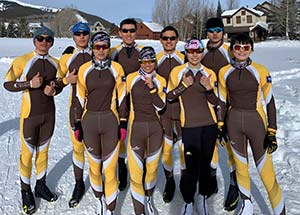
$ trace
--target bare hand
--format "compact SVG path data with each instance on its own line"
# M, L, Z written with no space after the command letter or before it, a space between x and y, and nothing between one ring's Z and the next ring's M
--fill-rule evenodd
M74 70L70 73L69 74L66 78L67 82L73 84L75 84L77 81L78 75L74 74L76 73L76 69L72 69Z
M53 95L55 92L55 84L53 80L52 82L51 80L50 85L46 85L44 89L44 94L48 96L53 96Z
M145 85L147 85L149 89L152 89L154 86L153 82L152 77L144 76L145 80Z
M42 85L43 81L43 78L40 76L39 71L30 81L30 87L33 88L38 88Z
M210 83L210 79L211 75L210 74L207 78L205 75L202 75L200 79L200 84L208 91L212 89L212 87Z
M190 86L194 83L194 78L191 76L187 76L186 73L184 73L182 79L183 83L189 87Z

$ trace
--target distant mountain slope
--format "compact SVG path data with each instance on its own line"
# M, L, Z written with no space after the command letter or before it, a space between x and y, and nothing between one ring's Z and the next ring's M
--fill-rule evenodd
M27 22L50 22L58 12L62 10L61 8L57 8L41 6L30 4L24 3L18 0L0 0L0 21L8 22L11 20L19 20L25 18ZM97 21L99 21L107 28L112 29L116 26L114 24L100 17L75 9L73 9L76 13L80 15L83 19L88 21L89 24L93 24ZM50 0L49 3L50 5Z

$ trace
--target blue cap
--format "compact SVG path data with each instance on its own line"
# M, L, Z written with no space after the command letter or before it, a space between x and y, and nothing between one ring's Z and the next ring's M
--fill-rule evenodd
M79 22L77 23L73 26L72 31L73 34L77 32L89 32L90 34L90 29L88 24L87 23Z
M41 35L48 35L50 37L54 38L54 32L50 29L44 26L41 27L36 29L33 35L33 39L34 38Z

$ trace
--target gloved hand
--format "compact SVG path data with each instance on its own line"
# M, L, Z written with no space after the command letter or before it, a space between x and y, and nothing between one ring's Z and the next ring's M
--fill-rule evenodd
M268 130L264 140L264 149L267 149L267 153L271 154L272 153L277 150L278 147L276 137L276 130L274 129L268 128Z
M80 121L76 122L75 121L73 129L74 135L76 140L80 142L83 140L83 131L82 126Z
M224 122L219 121L217 124L218 126L217 139L219 143L223 148L228 140L227 136L227 132L226 128L224 124Z
M118 137L120 141L124 141L126 139L127 131L127 121L122 121L124 120L120 121L119 128L119 133Z

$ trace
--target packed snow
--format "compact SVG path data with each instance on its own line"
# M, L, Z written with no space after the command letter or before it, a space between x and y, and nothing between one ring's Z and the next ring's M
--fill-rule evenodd
M277 109L278 131L277 139L279 144L278 150L273 154L273 158L277 179L285 194L287 215L300 215L300 126L300 54L300 41L268 41L255 44L255 50L252 56L253 60L268 67L273 78L275 96ZM59 199L53 204L36 198L37 208L36 215L56 215L60 214L71 215L82 215L95 214L96 204L94 196L88 180L88 164L86 159L85 172L86 192L82 200L76 208L70 209L68 204L74 185L74 180L72 164L72 146L69 135L68 124L68 110L69 86L61 94L55 97L56 107L56 120L55 131L49 150L49 161L47 182L50 188L59 195ZM21 93L10 93L2 87L0 91L0 144L0 210L2 214L12 215L21 214L21 197L18 164L20 147L19 134L19 117L21 98ZM0 73L1 85L3 85L4 76L14 58L25 53L30 52L33 48L32 39L16 39L0 38ZM180 176L178 153L175 149L175 173L177 188L173 201L169 204L165 204L162 199L162 194L165 181L161 166L159 173L158 184L154 196L154 203L159 214L163 215L167 214L174 215L178 214L183 203L178 184ZM224 197L229 186L229 176L227 164L227 156L224 148L219 148L220 161L217 173L219 192L208 200L209 211L211 215L229 214L223 211ZM253 162L252 156L250 156L251 191L253 195L254 213L266 215L273 214L267 195ZM116 214L127 215L134 214L129 190L128 188L119 194ZM59 58L65 48L73 43L72 39L63 38L55 39L55 43L50 52L54 56ZM159 41L145 40L138 41L142 45L151 45L158 51L162 50ZM32 183L32 189L35 184L35 170L33 170ZM121 40L113 39L111 45L116 45ZM178 43L178 49L183 50L183 43Z

